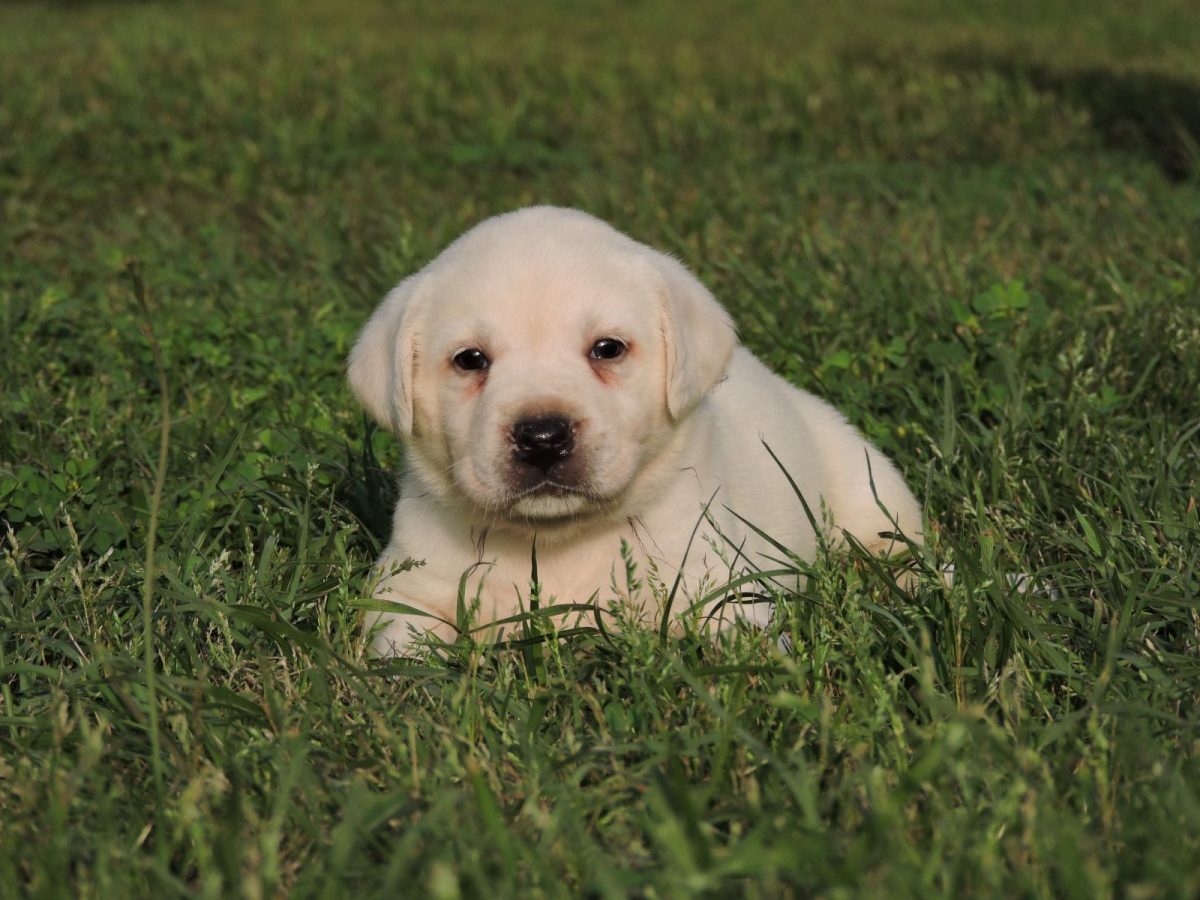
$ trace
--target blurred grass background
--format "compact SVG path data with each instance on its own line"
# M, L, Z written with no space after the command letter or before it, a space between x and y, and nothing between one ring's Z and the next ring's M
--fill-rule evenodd
M0 892L18 896L509 895L876 895L1195 896L1200 890L1198 515L1200 464L1200 19L1192 3L625 3L314 3L16 3L0 10ZM521 654L485 653L383 667L363 659L357 608L389 517L398 447L369 429L342 383L342 361L355 332L384 291L480 217L537 201L579 206L684 259L735 313L745 342L794 382L829 398L896 458L929 509L932 562L958 566L953 590L929 579L912 603L897 603L870 569L820 560L809 593L779 599L789 656L763 634L659 646L650 635L585 636L548 648L545 672L528 672ZM147 529L161 418L147 323L163 347L172 421L150 629L141 619ZM1033 571L1061 597L1017 595L1005 576Z

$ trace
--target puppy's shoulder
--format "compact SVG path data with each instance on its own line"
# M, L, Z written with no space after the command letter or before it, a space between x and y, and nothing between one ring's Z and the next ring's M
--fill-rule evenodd
M712 395L723 408L723 414L740 418L743 414L758 419L775 414L832 416L840 417L836 410L819 397L795 386L768 368L763 362L743 345L735 349L724 381L719 384Z
M823 458L849 453L859 456L863 439L842 413L824 399L795 386L773 372L747 349L740 347L735 351L726 379L712 394L713 413L722 431L739 433L756 444L761 439L768 440L781 455L798 458L815 451Z

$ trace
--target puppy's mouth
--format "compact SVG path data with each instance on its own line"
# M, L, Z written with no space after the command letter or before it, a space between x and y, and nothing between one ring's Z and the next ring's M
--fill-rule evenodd
M596 492L592 484L584 454L576 452L548 465L530 465L515 456L510 461L504 479L510 507L532 500L572 499L581 502L595 497Z

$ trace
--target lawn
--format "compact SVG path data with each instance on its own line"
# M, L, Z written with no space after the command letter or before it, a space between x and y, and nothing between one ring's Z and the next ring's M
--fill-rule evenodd
M0 9L0 897L889 896L1188 897L1200 894L1200 23L1192 2L762 2L337 3L14 3ZM460 649L415 663L367 659L360 625L403 451L369 426L344 385L343 361L354 334L385 290L481 217L537 201L579 206L685 261L735 314L744 342L790 380L829 399L896 459L928 510L926 573L910 599L862 559L817 559L804 593L779 597L776 632L659 641L658 633L580 634L530 650ZM1022 595L1010 581L1029 572L1043 589Z

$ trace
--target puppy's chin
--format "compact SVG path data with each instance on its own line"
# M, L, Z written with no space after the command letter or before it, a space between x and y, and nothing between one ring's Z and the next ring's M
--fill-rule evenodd
M592 503L588 498L580 494L568 493L539 493L523 496L509 507L508 517L536 521L549 521L586 515L590 510Z

